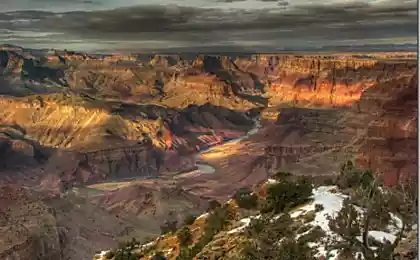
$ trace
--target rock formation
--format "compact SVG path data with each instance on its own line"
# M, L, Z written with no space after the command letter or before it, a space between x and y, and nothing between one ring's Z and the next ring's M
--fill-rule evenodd
M10 236L10 241L0 242L0 258L29 259L35 255L50 260L72 255L73 259L85 259L93 250L114 245L116 239L136 234L156 234L162 221L172 213L178 217L203 206L208 198L227 199L239 188L248 187L267 178L269 174L281 170L298 174L333 175L338 173L343 162L356 157L357 166L369 168L384 176L385 183L389 185L413 176L417 170L417 65L411 54L389 54L287 55L267 54L234 56L200 55L101 55L60 51L28 50L15 46L0 46L0 183L8 186L0 190L0 202L5 202L11 191L13 203L4 208L0 228L0 239ZM210 155L199 157L215 170L210 174L201 173L196 164L198 151L242 136L252 128L258 115L263 126L253 135L241 141L226 144ZM22 205L36 205L33 216L26 219L18 212L29 213ZM27 194L43 194L38 199ZM33 228L42 225L48 230ZM38 237L43 231L47 237ZM15 216L19 223L13 222Z
M371 116L371 120L367 126L367 133L356 162L361 167L369 168L383 175L384 180L386 185L395 185L398 181L406 179L416 178L418 168L417 163L418 154L417 137L418 89L417 74L407 77L402 77L370 89L364 92L358 105L358 108L361 113L367 113Z

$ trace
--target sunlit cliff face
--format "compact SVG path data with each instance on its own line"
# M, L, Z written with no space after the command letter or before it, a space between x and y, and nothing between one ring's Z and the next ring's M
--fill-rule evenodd
M406 1L392 0L351 2L342 0L315 1L259 0L155 0L139 1L131 0L113 1L86 0L60 1L44 0L37 1L25 0L6 0L0 2L0 43L22 45L26 47L68 49L91 51L96 50L128 50L145 51L165 49L171 49L195 51L216 51L273 52L289 48L300 49L310 48L314 49L326 46L396 44L416 43L417 23L416 15L417 9L415 0Z

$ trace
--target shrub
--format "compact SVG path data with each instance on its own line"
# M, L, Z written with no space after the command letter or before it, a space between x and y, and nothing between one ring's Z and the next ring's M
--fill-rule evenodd
M190 231L188 227L184 227L177 233L177 237L179 241L181 246L185 246L189 245L192 241L192 236Z
M219 206L214 208L213 212L207 217L204 229L204 233L199 240L193 247L189 248L183 247L180 252L179 257L178 255L177 260L192 260L208 243L212 241L214 235L221 231L229 222L228 220L231 213L229 207L221 207Z
M298 242L293 238L286 238L281 244L278 255L276 259L289 260L315 260L314 254L315 256L314 250L310 248L307 244L300 243Z
M128 259L129 260L139 260L140 256L140 255L136 253L132 253Z
M309 224L305 225L304 225L299 228L296 232L297 234L301 234L306 232L310 230L313 226Z
M228 208L216 208L213 213L209 215L209 216L206 220L205 232L212 233L214 234L223 229L228 222L227 219L228 212Z
M216 200L211 200L209 203L208 211L212 211L216 209L216 208L220 208L221 206L221 204Z
M312 194L312 185L306 181L303 180L295 182L288 180L283 180L275 184L268 186L268 195L264 205L262 205L261 212L264 213L272 212L275 213L279 213L296 206L305 203L309 198Z
M138 260L140 257L140 255L136 253L132 252L132 249L127 249L125 246L124 248L120 248L116 251L115 255L114 260Z
M257 207L258 203L258 197L254 194L252 194L250 190L245 188L246 189L241 189L234 194L233 198L236 202L238 206L239 207L245 209L254 209Z
M242 252L242 259L247 260L261 260L270 259L293 260L315 260L315 252L310 248L306 244L297 242L293 237L289 236L283 239L281 243L278 243L278 239L274 244L268 245L261 245L259 242L257 246L255 243L246 243L245 247Z
M275 176L275 179L281 181L283 181L288 179L293 175L289 172L277 172Z
M315 204L315 212L319 212L323 210L324 210L324 206L321 204Z
M176 231L177 229L177 222L176 220L172 220L170 221L165 221L165 222L161 227L160 225L161 233L162 235L168 233L172 233Z
M108 259L112 259L115 255L115 253L111 250L112 251L108 251L105 255L105 258Z
M355 168L352 162L350 161L349 161L342 166L340 174L337 181L337 186L342 189L349 189L365 188L369 187L372 183L374 179L374 178L373 174L371 170L362 170Z
M310 242L315 242L320 240L327 235L325 233L320 226L315 226L317 227L312 228L309 232L301 236L298 241L300 243L306 244Z
M185 217L184 221L184 225L192 225L195 221L197 217L193 215L189 215Z
M167 258L165 257L163 252L159 251L157 251L154 255L151 260L167 260Z
M189 260L193 258L192 253L192 251L187 248L181 248L179 253L176 259L177 260Z
M316 215L314 211L311 211L307 213L303 216L304 223L312 222L315 219Z

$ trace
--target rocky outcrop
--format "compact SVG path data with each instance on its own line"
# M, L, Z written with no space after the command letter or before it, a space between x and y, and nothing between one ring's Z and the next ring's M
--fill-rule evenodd
M334 55L328 56L259 55L238 57L203 55L193 56L185 58L177 55L165 56L156 55L151 57L143 64L138 57L121 55L103 56L90 56L86 54L64 53L55 56L53 63L60 63L59 69L53 69L46 66L38 66L38 60L23 57L24 52L2 51L1 59L8 71L14 71L22 74L21 79L32 80L21 85L30 86L29 92L35 87L37 93L51 91L51 89L40 89L34 82L50 81L64 88L58 89L52 84L54 91L65 91L67 86L75 91L84 92L105 98L110 98L133 102L146 102L151 101L173 107L186 107L192 104L201 105L207 103L237 109L252 108L268 104L272 106L286 103L299 106L348 107L358 100L362 92L373 85L389 81L403 74L413 74L416 69L415 61L390 61L381 56ZM8 92L17 91L8 88ZM190 93L187 98L186 92Z
M4 185L0 187L0 202L2 206L0 210L0 259L11 260L29 259L56 260L62 259L62 249L61 240L62 238L58 229L54 214L54 210L50 208L38 198L28 190L16 185Z
M301 159L315 154L320 153L327 151L338 150L343 147L338 145L325 146L321 144L316 145L303 145L305 146L293 145L288 146L282 145L274 146L270 146L265 149L265 162L267 165L267 170L273 173L289 164L297 163Z
M410 77L404 77L379 85L364 92L358 105L356 106L360 113L366 113L370 115L372 120L367 127L367 134L365 137L356 162L361 167L370 168L379 174L383 174L385 184L392 185L403 179L410 179L416 176L417 170L417 152L418 148L417 143L417 115L418 89L417 74Z
M0 122L4 125L18 127L22 139L37 140L42 147L57 151L56 155L49 159L47 174L43 179L43 186L60 190L62 183L76 185L100 181L108 178L152 176L170 172L186 171L194 167L194 161L188 158L191 153L217 143L240 136L252 127L252 119L243 113L221 108L208 104L200 106L190 106L182 110L178 110L152 105L115 105L76 95L53 94L16 98L5 97L0 100L1 116ZM152 142L145 146L142 142L147 137ZM9 156L19 158L9 153Z
M0 260L30 260L34 259L45 260L72 260L89 259L99 247L111 248L117 246L117 239L131 235L131 232L138 232L137 228L141 228L141 233L145 236L152 233L156 235L158 231L158 224L148 228L149 223L144 225L135 220L127 221L115 215L109 213L97 205L69 192L66 196L57 196L50 192L43 192L13 184L14 185L0 185L0 201L1 205L0 212Z
M267 94L271 105L275 105L283 103L291 103L295 105L325 106L330 107L349 106L360 98L361 93L366 89L378 83L388 81L398 76L402 73L409 73L413 74L416 69L416 62L406 63L391 63L374 59L361 59L336 57L306 56L302 57L290 56L260 56L255 57L253 62L242 62L241 67L260 76L265 75L262 81L266 87Z
M152 218L162 223L169 217L175 219L181 223L185 218L187 216L191 214L198 214L205 210L207 206L206 200L190 193L184 190L180 187L157 187L151 183L153 185L131 185L126 187L122 187L116 190L110 191L92 198L94 203L99 205L108 211L117 214L133 214L137 216Z
M142 143L129 146L124 146L102 149L93 151L81 152L57 151L54 155L50 157L45 170L48 174L43 178L41 186L45 189L52 189L60 192L64 192L75 186L83 186L92 183L100 182L104 180L133 177L148 177L160 175L166 170L165 166L178 170L184 170L179 163L168 165L165 164L165 154L151 143L146 144Z

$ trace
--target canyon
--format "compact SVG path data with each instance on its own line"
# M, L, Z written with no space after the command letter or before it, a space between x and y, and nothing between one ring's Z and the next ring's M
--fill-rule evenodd
M417 114L418 90L416 53L395 53L307 55L269 54L234 56L196 55L109 56L59 51L54 54L39 52L35 53L20 47L0 46L0 199L9 201L1 209L0 236L9 238L0 249L0 259L30 259L35 254L41 259L90 259L95 250L115 246L118 240L134 237L142 239L159 234L159 226L167 220L181 220L189 214L199 214L206 209L210 200L226 201L240 188L257 185L279 171L287 171L297 175L336 176L344 162L352 159L358 167L374 170L390 186L417 176ZM35 207L34 213L29 218L24 215Z

